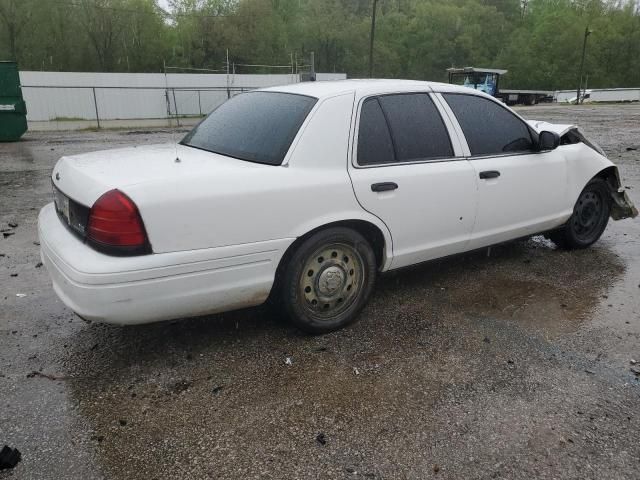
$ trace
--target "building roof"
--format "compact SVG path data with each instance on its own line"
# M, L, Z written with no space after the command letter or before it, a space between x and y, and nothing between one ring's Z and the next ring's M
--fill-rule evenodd
M452 73L494 73L502 75L506 74L508 70L498 69L485 68L473 67L463 67L461 68L453 67L447 69L447 72Z

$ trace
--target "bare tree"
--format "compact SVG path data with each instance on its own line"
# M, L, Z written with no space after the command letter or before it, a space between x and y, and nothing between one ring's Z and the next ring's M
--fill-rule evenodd
M83 14L79 18L86 31L90 42L95 50L99 65L102 71L113 71L115 60L115 52L123 26L122 15L127 12L119 8L119 3L111 0L83 0L82 6Z

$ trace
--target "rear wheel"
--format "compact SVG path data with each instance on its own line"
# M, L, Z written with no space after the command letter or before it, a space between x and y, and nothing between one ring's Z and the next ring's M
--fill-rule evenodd
M602 179L598 178L589 182L580 195L574 207L574 211L567 223L562 229L549 234L549 238L562 248L573 249L586 248L598 240L607 226L610 213L610 198L607 183Z
M374 253L370 245L362 235L348 228L336 227L319 232L303 242L290 258L285 268L280 287L280 293L284 308L293 323L302 330L311 333L326 333L343 327L354 321L368 300L374 287L376 272L376 262Z

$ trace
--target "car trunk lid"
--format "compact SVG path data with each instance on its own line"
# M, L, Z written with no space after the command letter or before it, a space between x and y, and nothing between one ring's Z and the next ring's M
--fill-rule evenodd
M62 157L55 166L52 175L53 186L77 203L90 207L103 194L112 189L121 189L126 192L127 187L144 183L170 179L175 180L180 178L233 170L237 171L254 168L272 168L181 145L168 144L130 147Z

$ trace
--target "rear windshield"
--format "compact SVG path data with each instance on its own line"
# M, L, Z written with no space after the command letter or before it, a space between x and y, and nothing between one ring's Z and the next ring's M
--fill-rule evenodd
M295 94L272 92L250 92L235 96L215 109L182 140L181 144L248 161L274 165L280 165L301 125L316 102L316 98Z

